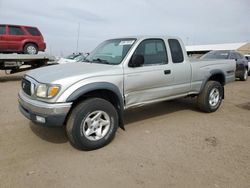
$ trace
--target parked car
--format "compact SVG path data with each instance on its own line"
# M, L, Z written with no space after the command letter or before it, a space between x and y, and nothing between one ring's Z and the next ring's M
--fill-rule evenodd
M38 28L30 26L10 25L5 24L7 25L0 25L0 52L3 53L18 53L33 54L37 54L39 50L40 51L45 51L46 47L46 44L42 35Z
M245 57L248 61L248 74L250 77L250 54L247 54L243 56L245 56Z
M242 81L246 81L248 77L248 73L249 67L247 59L241 54L239 52L227 50L214 50L216 51L211 51L202 56L201 59L234 59L236 62L236 70L235 74L236 78L238 78Z
M179 38L171 37L132 37L107 40L101 44L85 59L85 63L77 63L51 66L45 68L41 68L27 72L22 81L22 88L19 93L19 108L22 114L33 122L39 124L46 126L61 126L65 124L68 137L72 145L83 150L90 150L97 149L106 145L114 138L118 126L124 129L123 122L123 111L127 109L162 101L189 96L197 96L198 105L201 110L205 112L215 112L219 107L224 97L224 84L235 80L235 72L236 64L234 60L216 60L195 62L191 62L188 57L183 44Z
M86 59L86 54L78 53L76 54L74 53L64 58L63 57L58 60L57 63L60 64L72 63L84 61L85 57Z

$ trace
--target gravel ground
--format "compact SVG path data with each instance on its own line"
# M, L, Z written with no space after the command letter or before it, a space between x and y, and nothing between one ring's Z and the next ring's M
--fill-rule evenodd
M31 123L18 112L17 94L20 87L21 74L6 76L0 71L0 187L91 187L123 187L127 188L140 187L205 187L214 188L226 187L249 188L250 184L250 79L246 82L237 81L227 85L225 89L226 97L220 109L214 113L208 114L198 111L193 99L183 99L165 102L127 111L125 115L125 123L126 132L119 129L113 142L104 148L95 151L85 152L74 149L69 143L63 128L52 128L40 127Z

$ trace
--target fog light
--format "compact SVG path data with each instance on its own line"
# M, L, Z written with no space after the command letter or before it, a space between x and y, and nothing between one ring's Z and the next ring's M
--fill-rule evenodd
M36 116L36 121L40 123L45 123L45 118L40 116Z

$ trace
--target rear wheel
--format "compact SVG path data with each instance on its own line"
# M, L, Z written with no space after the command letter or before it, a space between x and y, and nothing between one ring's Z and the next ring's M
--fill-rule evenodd
M82 102L75 107L72 111L69 117L66 127L67 134L70 141L73 146L79 149L84 150L92 150L97 149L103 147L112 141L115 136L115 133L118 127L118 115L116 110L114 106L109 102L103 99L97 98L91 98L93 99L88 99Z
M33 55L38 53L38 49L36 45L31 43L29 43L25 45L24 48L24 53L27 54L32 54Z
M198 105L201 110L205 112L214 112L218 109L221 104L223 95L223 88L221 84L219 82L215 81L208 81L205 86L204 88L199 95L197 101L198 99Z
M245 68L241 76L239 77L241 81L246 81L248 77L248 72L246 68Z

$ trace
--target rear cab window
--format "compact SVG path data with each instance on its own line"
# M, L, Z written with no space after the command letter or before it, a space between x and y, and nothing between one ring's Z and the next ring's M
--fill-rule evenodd
M21 27L17 26L8 26L9 28L9 34L12 35L24 35L24 32Z
M31 27L25 27L25 28L30 35L35 36L41 36L41 34L37 28Z
M168 41L171 53L171 55L173 63L182 63L184 60L183 52L180 44L178 40L176 39L169 39Z
M5 35L6 33L6 26L4 25L0 25L0 35Z

